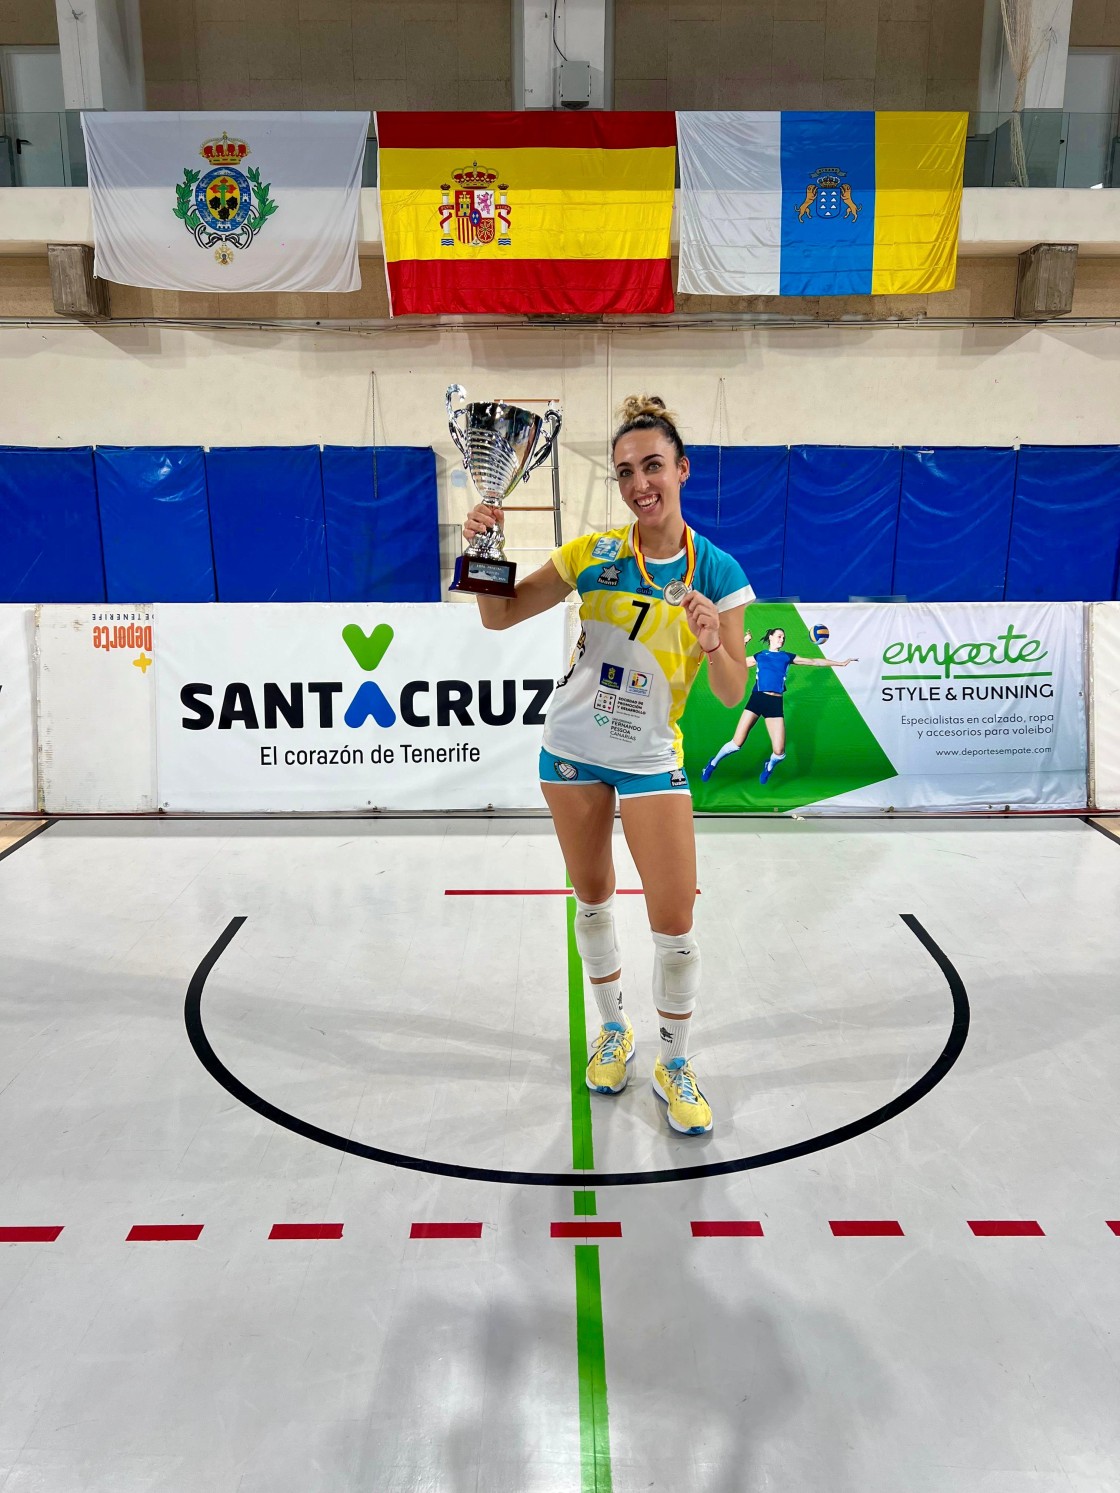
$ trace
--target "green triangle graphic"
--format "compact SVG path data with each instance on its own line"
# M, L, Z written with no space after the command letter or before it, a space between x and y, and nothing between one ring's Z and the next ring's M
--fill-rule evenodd
M764 720L757 720L741 750L723 759L707 783L700 781L704 765L732 735L742 714L742 705L729 709L712 695L704 667L692 688L682 719L686 767L696 810L710 812L786 812L894 777L898 774L833 669L792 666L787 676L785 698L786 758L776 766L766 786L759 783L759 774L772 749ZM747 608L746 623L752 634L747 655L759 650L765 630L778 625L786 630L785 649L807 659L826 656L813 640L796 607L789 603L754 603ZM748 693L757 675L750 671Z

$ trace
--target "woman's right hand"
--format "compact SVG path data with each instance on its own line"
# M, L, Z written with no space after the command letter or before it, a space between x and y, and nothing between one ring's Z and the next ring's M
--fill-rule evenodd
M480 535L495 527L502 528L502 510L497 506L479 503L468 512L463 527L464 538L468 541L472 541Z

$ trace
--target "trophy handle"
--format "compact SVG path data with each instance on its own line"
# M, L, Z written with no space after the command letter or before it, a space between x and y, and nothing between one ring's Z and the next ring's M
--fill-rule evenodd
M467 395L463 386L456 384L448 387L446 394L446 404L450 434L466 465L468 461L465 426L467 415ZM452 400L456 395L461 402L458 409L453 408Z
M551 452L561 428L562 416L558 405L552 400L542 418L542 424L533 454L524 471L522 480L526 480L531 473L547 459Z

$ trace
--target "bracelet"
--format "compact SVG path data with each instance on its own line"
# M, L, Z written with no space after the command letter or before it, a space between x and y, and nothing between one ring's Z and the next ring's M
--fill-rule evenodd
M707 656L711 655L723 647L721 638L717 643L716 647L710 650L706 650L701 648L701 652Z

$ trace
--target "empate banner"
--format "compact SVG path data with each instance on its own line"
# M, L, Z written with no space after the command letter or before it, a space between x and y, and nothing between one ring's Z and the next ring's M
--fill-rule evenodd
M35 610L32 606L11 605L0 607L0 811L32 812L37 808L32 659L35 625Z
M162 809L187 811L424 810L540 807L537 761L545 708L563 664L564 614L560 608L506 632L486 632L473 605L159 605L158 606L157 735L159 799Z
M766 674L785 671L780 720L726 709L710 694L702 671L683 718L688 772L697 809L711 811L803 810L1069 808L1086 807L1088 794L1085 683L1085 606L1081 603L902 605L758 604L747 609L748 658L764 649L787 656ZM736 741L736 728L743 745L721 759L704 782L703 769L726 743ZM784 756L762 782L764 765L784 732ZM748 697L757 679L757 664L748 678Z

